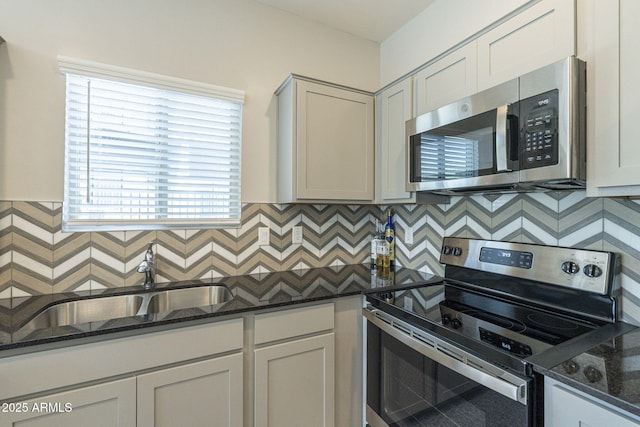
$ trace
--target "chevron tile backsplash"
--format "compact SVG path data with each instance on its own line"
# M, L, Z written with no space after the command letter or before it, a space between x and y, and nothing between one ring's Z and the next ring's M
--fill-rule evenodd
M132 232L62 233L61 228L61 203L49 203L0 201L0 298L134 285L144 279L135 270L149 242L153 242L157 257L157 282L213 278L221 276L368 262L370 240L375 228L375 219L385 220L386 206L245 204L243 208L243 225L237 229L181 230ZM582 191L452 197L449 204L431 205L395 205L398 263L403 266L436 274L443 274L443 267L437 262L443 236L474 237L488 239L526 242L621 252L624 320L640 325L640 202L617 199L587 198ZM268 227L271 231L269 245L259 246L257 238L259 227ZM291 244L293 226L302 226L303 244ZM405 243L405 231L410 227L414 230L414 239L411 245Z

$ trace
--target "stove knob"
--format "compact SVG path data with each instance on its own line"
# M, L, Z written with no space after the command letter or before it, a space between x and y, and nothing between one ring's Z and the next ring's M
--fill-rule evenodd
M568 361L563 363L562 365L565 370L566 373L570 375L578 372L580 368L579 364L575 361L574 360L570 360Z
M456 256L460 256L462 253L462 249L458 247L454 247L456 248L453 248L453 255Z
M589 264L584 267L583 271L585 275L591 278L596 278L601 276L602 274L602 269L596 265L592 264Z
M568 274L575 274L579 272L579 265L572 261L566 261L562 263L561 267L564 272Z
M584 370L584 374L587 380L592 383L596 383L602 380L603 376L601 372L596 368L592 366L587 366Z
M447 325L451 322L451 318L449 314L443 314L441 318L441 320L442 324L446 326Z
M448 246L444 246L442 251L444 255L450 255L452 252L452 248Z
M462 325L461 321L459 319L455 318L453 319L451 319L451 325L453 329L459 329Z

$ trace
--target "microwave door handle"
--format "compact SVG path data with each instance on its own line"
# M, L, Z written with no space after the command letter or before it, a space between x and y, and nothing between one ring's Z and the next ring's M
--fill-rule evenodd
M508 105L497 107L496 114L496 138L495 142L496 156L496 168L497 172L511 172L512 170L508 168L507 137L507 123Z

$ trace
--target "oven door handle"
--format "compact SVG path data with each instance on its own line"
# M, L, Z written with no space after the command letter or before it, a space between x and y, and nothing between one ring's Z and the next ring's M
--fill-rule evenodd
M452 346L439 338L428 333L377 309L367 307L363 309L363 316L370 322L384 332L428 358L512 400L527 405L528 384L531 380L517 376L466 352Z

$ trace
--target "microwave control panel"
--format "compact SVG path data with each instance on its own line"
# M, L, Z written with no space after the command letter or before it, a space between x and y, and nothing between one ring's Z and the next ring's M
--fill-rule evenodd
M521 169L528 169L558 164L558 90L553 90L548 92L519 101L520 111L520 136L522 142L520 146L521 154Z

